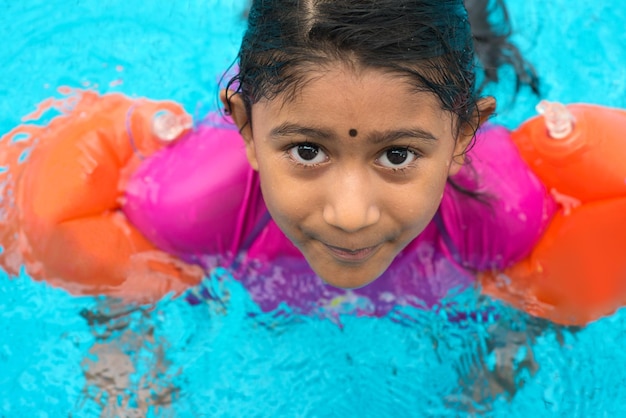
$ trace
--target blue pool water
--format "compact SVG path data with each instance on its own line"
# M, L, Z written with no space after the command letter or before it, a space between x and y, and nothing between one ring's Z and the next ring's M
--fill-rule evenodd
M366 318L345 314L336 321L291 315L260 314L244 289L225 275L206 282L224 299L192 307L182 299L165 298L155 306L130 307L103 297L76 297L23 275L11 279L0 271L0 417L294 417L479 416L536 417L619 417L626 403L626 312L622 310L581 330L559 328L468 292L454 297L452 312L399 310L384 318ZM220 72L232 62L245 23L243 0L143 0L0 1L0 134L8 132L45 97L58 96L57 86L78 87L179 101L191 114L200 115L216 105L216 83ZM565 102L587 102L626 108L626 11L621 0L600 0L593 2L508 0L517 44L542 77L542 97ZM513 100L512 87L503 71L504 82L488 91L500 99L501 106L496 121L514 127L531 115L538 99L525 90ZM450 322L446 315L480 309L494 314L479 320Z

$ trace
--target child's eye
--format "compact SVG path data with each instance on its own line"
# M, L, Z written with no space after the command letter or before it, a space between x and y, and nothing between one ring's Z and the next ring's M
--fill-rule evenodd
M302 143L292 147L288 150L288 154L298 163L304 165L314 165L322 163L328 160L328 157L324 151L320 149L320 147L314 144L306 143Z
M399 148L390 148L383 152L381 156L376 160L380 165L386 168L395 169L402 169L406 167L416 160L418 156L415 152L407 148Z

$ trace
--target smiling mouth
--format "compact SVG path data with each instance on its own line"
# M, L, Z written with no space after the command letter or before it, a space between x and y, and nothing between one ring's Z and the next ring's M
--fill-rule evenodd
M341 261L351 263L360 263L365 261L371 257L376 251L380 246L380 244L375 246L363 248L352 250L344 248L332 246L327 244L323 244L330 252L335 258Z

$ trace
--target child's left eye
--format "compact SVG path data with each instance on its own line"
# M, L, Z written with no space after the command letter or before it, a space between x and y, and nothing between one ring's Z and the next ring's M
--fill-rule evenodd
M376 160L378 164L386 168L395 169L401 169L406 167L416 160L418 156L415 152L407 148L397 147L399 148L390 148L384 151L378 159Z
M298 163L304 165L314 165L322 163L328 160L328 157L324 151L318 146L314 144L308 143L303 143L295 145L288 150L288 154Z

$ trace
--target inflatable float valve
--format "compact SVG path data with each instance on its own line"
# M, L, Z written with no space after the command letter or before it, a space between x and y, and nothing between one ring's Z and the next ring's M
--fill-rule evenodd
M191 117L187 115L177 115L167 110L162 110L155 113L152 122L152 133L164 143L170 143L176 139L186 130L193 126L193 122Z
M568 109L561 103L543 100L535 107L538 113L544 116L548 134L552 139L559 140L563 139L570 135L574 128L575 119Z

